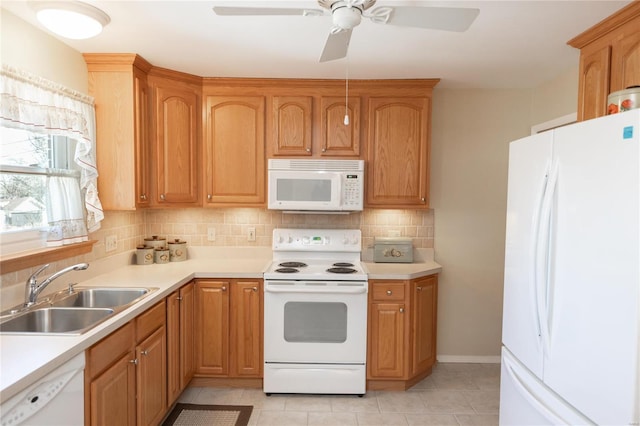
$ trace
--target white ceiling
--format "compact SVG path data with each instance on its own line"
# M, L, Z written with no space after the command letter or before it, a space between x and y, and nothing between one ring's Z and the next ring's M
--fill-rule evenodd
M438 87L459 88L513 88L534 87L553 78L577 64L579 51L566 45L567 41L626 5L631 0L577 1L536 0L486 1L422 1L378 0L375 6L437 6L478 8L481 12L468 31L460 33L375 24L365 19L354 29L347 59L321 63L317 62L332 24L330 15L315 17L291 16L257 16L227 17L213 14L212 6L245 6L319 8L315 1L295 0L271 1L137 1L85 0L109 14L111 21L99 36L88 40L61 40L80 52L138 53L154 65L208 77L322 78L345 79L348 62L349 78L442 78ZM1 6L36 26L35 14L26 1L2 0Z

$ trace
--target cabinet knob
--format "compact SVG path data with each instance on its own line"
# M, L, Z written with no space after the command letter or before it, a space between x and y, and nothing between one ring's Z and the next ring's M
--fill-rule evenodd
M419 291L422 291L423 288L420 286L415 288L417 289L415 290Z
M326 152L326 148L324 146L322 149L322 152Z
M310 148L306 148L306 152L311 152L311 149Z
M138 365L138 359L132 359L134 360L130 360L129 362L135 365Z
M400 308L399 311L400 313L404 313L405 309L404 308Z
M207 198L209 201L212 200L212 194L208 194L207 197Z
M424 204L426 202L426 198L424 197L422 197L421 200Z
M222 288L222 291L226 291L227 289L227 287L226 286L222 286L221 290Z
M176 299L177 301L181 301L184 299L180 296L177 296Z
M252 291L255 292L259 291L258 290L258 288L256 287L252 287Z
M146 194L141 194L140 197L141 200L146 200L147 198Z
M386 294L390 296L391 294L392 296L392 291L390 290L388 290L387 289Z
M142 350L141 353L141 355L147 356L148 355L148 351L146 350Z
M160 198L163 202L165 199L165 194L160 194Z

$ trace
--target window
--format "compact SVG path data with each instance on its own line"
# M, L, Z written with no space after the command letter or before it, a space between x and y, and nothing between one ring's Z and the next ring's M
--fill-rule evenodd
M47 180L53 177L65 177L74 179L79 186L80 169L72 159L75 151L76 141L67 137L33 133L27 130L0 127L1 146L0 155L0 234L2 238L1 255L45 246L49 225L47 204L51 202L47 188ZM82 203L76 207L82 210Z

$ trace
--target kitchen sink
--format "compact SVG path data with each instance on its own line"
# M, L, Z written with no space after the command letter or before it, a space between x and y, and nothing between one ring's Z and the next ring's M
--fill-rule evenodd
M98 308L58 308L51 307L47 308L41 308L25 312L0 324L0 332L5 333L32 333L53 334L57 333L68 334L81 334L106 319L114 313L114 309Z
M146 288L84 288L75 290L71 294L66 291L60 293L52 299L51 305L55 307L70 307L93 308L113 308L128 305L149 293L150 290Z
M39 301L35 305L28 307L19 306L13 309L0 314L0 334L47 334L76 335L85 333L105 320L131 306L158 289L157 288L117 287L79 287L72 286L67 290L61 291Z

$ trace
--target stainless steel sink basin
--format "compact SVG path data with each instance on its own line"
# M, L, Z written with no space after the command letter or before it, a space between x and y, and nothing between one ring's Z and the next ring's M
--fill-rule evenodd
M93 308L89 309L79 308L52 308L41 308L25 312L0 324L0 332L5 333L15 333L22 334L26 333L61 334L81 334L106 319L114 313L114 309L101 309Z
M113 308L128 305L145 295L149 293L149 289L143 288L85 288L79 289L72 293L63 292L53 299L52 306L57 307L73 307L96 308Z

